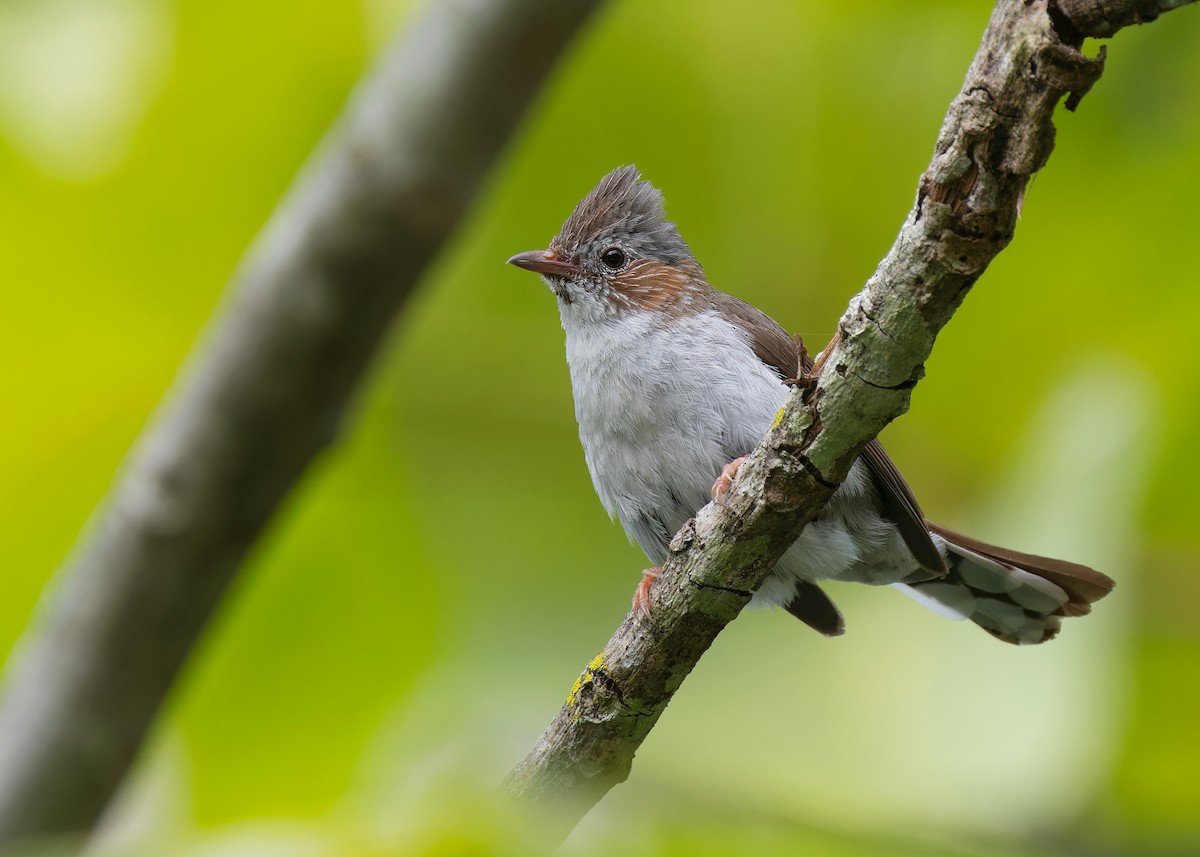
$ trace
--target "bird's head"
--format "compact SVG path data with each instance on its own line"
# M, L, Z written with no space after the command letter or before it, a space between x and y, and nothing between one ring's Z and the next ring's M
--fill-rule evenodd
M628 311L657 310L673 313L683 312L696 296L708 288L701 269L674 224L666 219L661 192L640 178L639 170L629 165L607 174L577 206L547 249L516 254L507 262L540 274L557 297L565 314L611 318Z

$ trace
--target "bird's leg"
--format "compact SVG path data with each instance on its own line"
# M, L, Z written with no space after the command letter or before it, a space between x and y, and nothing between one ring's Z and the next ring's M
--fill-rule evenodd
M642 616L649 617L651 613L650 588L661 572L661 567L653 567L643 571L643 578L635 591L632 601L633 609ZM733 460L724 466L721 473L712 486L711 495L714 501L721 502L728 492L737 473L747 457L743 456Z
M661 574L661 567L655 567L643 570L643 578L636 589L632 599L633 610L642 617L648 618L651 614L650 589L654 581Z
M746 457L742 456L726 464L711 488L711 496L714 501L720 503L729 491L733 481L740 467L745 461Z

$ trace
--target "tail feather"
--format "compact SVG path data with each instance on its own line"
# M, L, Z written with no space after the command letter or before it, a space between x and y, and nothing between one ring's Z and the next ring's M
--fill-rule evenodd
M976 603L974 595L969 588L952 581L936 580L918 584L893 583L893 587L934 613L953 621L961 621L970 618L975 611Z
M1086 566L996 547L962 535L927 521L930 532L943 542L948 554L949 574L940 580L896 586L928 607L931 600L936 603L935 611L954 618L968 618L1001 640L1016 644L1037 644L1054 638L1060 630L1061 618L1086 615L1092 603L1107 595L1115 584L1110 578Z

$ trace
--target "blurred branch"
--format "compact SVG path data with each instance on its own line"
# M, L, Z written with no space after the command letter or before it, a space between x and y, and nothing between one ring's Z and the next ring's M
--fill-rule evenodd
M655 588L655 611L648 622L631 613L579 678L561 710L527 757L508 775L507 791L547 809L553 836L563 836L611 787L627 778L635 753L686 676L723 627L737 615L780 557L836 489L863 448L887 423L904 412L938 334L991 261L1011 240L1028 179L1045 165L1054 143L1052 113L1064 95L1071 110L1101 75L1104 55L1091 59L1078 50L1085 35L1112 35L1120 26L1147 20L1170 3L999 0L959 94L948 108L931 163L920 181L915 204L890 251L840 321L838 331L809 376L797 386L770 432L741 470L733 490L721 506L709 504L677 534Z
M430 3L370 78L362 83L335 131L272 218L241 267L220 318L123 469L116 488L45 600L37 625L18 646L0 700L0 843L26 836L89 829L125 775L162 700L233 577L273 514L316 454L335 437L348 403L399 308L478 192L492 163L570 38L598 4L597 0L439 0Z

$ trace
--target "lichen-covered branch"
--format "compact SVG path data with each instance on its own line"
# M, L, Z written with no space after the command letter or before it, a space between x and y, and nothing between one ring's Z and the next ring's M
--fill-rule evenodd
M862 449L888 422L904 412L937 335L987 266L1011 240L1028 180L1044 166L1054 144L1052 113L1063 98L1072 109L1101 75L1104 55L1091 59L1079 51L1083 35L1107 36L1179 3L1056 0L999 0L961 90L948 109L932 161L920 181L914 205L895 242L861 293L854 298L810 377L797 387L765 439L742 468L734 489L722 505L708 504L673 540L670 556L655 586L655 611L649 620L631 614L586 669L546 732L505 781L508 792L546 808L554 835L565 835L596 801L628 775L635 752L689 672L723 627L739 613L776 561L828 499Z
M36 625L14 654L0 701L0 844L25 836L85 830L93 824L118 786L182 663L251 547L312 458L334 437L355 389L394 316L441 244L451 234L551 66L599 0L435 0L355 94L344 118L245 259L220 318L125 466L113 493L49 593Z

